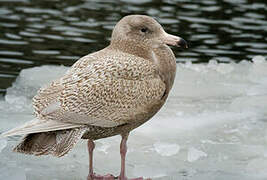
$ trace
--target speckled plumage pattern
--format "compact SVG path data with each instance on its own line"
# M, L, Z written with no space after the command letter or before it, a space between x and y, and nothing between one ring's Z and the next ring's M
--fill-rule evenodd
M51 154L57 156L61 156L67 153L80 138L94 140L120 134L127 134L133 129L144 123L152 117L162 106L166 100L170 90L173 84L176 70L176 64L174 55L172 51L166 44L177 45L181 38L169 35L161 27L154 19L146 16L137 15L135 16L126 16L116 25L112 34L111 44L106 48L94 53L85 56L79 59L69 70L64 76L52 82L48 85L40 89L38 93L33 99L33 105L37 120L33 123L11 131L8 135L20 134L27 133L22 142L13 150L29 154L42 155ZM39 126L35 123L46 126L45 130L38 131ZM143 27L147 28L146 32L139 31ZM34 126L38 127L30 133Z
M75 128L71 130L51 131L52 132L36 133L26 135L23 139L13 150L14 152L18 152L28 154L36 155L36 156L52 154L54 156L60 157L64 155L69 152L70 149L75 145L79 138L81 138L85 131L85 129L83 128Z
M104 127L114 127L123 124L136 121L134 117L142 111L146 111L147 105L152 105L159 101L163 95L165 90L165 85L160 78L156 67L151 63L133 55L128 55L124 53L117 53L112 56L107 56L101 57L101 61L93 61L83 68L78 71L73 67L63 77L44 89L41 89L39 93L34 97L33 102L36 114L39 119L47 119L80 124L93 125ZM58 90L56 98L46 97L47 92L54 91ZM86 56L89 62L92 56Z

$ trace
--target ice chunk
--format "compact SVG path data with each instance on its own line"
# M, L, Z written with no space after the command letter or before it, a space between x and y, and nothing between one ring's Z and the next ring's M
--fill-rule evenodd
M231 73L234 69L233 65L231 64L222 64L224 63L220 64L216 70L221 73L223 74L227 74Z
M189 147L187 160L190 162L193 162L203 157L207 157L207 154L204 152L197 149L193 147L191 147L190 149Z
M215 68L218 66L218 61L216 60L210 60L207 65L208 67Z
M153 143L155 144L153 145L156 152L162 156L172 156L178 153L180 149L179 145L178 144L161 142L155 142L157 143Z
M63 66L43 66L41 67L36 67L28 69L23 69L20 73L20 75L13 84L12 87L8 88L7 91L5 98L6 102L8 102L11 106L12 104L13 109L20 111L27 109L31 109L31 105L32 97L37 93L38 89L45 86L51 82L51 81L56 79L61 76L66 72L68 68Z
M7 140L5 139L0 139L0 154L1 152L7 145Z
M259 64L265 62L265 57L260 55L258 56L253 57L252 61L257 64Z

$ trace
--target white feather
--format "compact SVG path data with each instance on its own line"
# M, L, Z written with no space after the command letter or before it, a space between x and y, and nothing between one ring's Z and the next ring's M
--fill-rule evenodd
M41 111L42 116L43 115L47 115L54 112L59 109L60 109L60 102L56 101L57 102L54 102L50 104L45 108Z
M0 138L10 136L28 134L33 133L46 132L60 130L69 129L78 127L82 127L84 125L66 123L57 121L49 120L42 120L34 119L34 120L27 122L21 126L18 127L4 133L0 135Z

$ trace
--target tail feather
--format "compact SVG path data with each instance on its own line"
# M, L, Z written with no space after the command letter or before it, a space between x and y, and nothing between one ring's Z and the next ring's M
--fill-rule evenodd
M56 131L48 132L35 133L26 135L23 139L13 150L13 151L27 154L32 154L37 156L50 154L54 156L60 157L64 155L70 151L77 142L82 136L86 130L85 128L73 128L75 129L60 130Z
M82 127L82 125L76 124L66 123L57 121L49 120L42 120L34 119L34 120L27 122L21 126L10 130L0 135L0 138L9 136L18 135L29 134L34 133L45 132L61 130L74 128L81 127Z

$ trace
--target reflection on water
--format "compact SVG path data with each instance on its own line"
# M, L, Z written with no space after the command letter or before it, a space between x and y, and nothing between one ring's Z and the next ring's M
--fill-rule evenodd
M115 0L107 0L103 1L77 0L73 1L53 0L48 1L40 0L33 1L27 0L2 0L0 3L0 88L3 93L17 75L20 70L24 68L46 64L58 64L71 65L80 57L89 53L100 49L108 45L112 28L118 20L122 17L129 14L146 14L155 17L169 33L180 35L189 42L190 48L186 51L176 48L174 49L177 57L177 61L182 61L189 60L197 62L206 62L211 59L216 59L223 62L238 61L245 59L249 59L255 55L267 55L267 12L267 4L266 0L216 0L212 1L208 0L199 1L193 0L178 0L174 1L168 0L123 0L119 1Z

